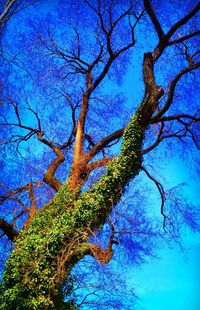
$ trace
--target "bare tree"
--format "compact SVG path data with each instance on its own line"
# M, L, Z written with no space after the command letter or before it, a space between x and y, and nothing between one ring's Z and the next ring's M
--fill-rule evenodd
M124 195L127 185L139 174L148 177L156 187L161 197L161 205L160 212L163 219L162 229L176 239L175 229L181 224L173 219L175 212L165 209L170 194L165 191L162 185L147 167L147 154L153 154L163 142L172 141L199 148L199 107L194 103L191 108L182 104L177 108L176 90L188 75L194 77L200 65L199 57L198 40L200 32L195 21L200 8L200 3L196 4L166 30L153 2L146 0L142 3L131 1L92 1L85 0L79 3L74 2L77 16L70 15L73 10L65 3L61 1L62 9L56 13L68 26L68 42L66 38L66 29L56 32L48 25L45 33L34 25L36 34L27 47L27 54L20 59L25 65L20 82L9 72L7 82L3 82L1 124L5 139L1 143L5 157L8 151L23 157L24 149L20 146L26 143L30 149L24 166L29 172L22 177L19 170L19 176L12 179L17 188L11 189L10 181L1 184L3 194L0 196L3 216L0 222L4 243L6 238L15 243L5 269L1 286L0 309L74 309L73 301L63 301L72 291L65 288L71 285L70 273L75 264L88 254L103 264L107 264L113 257L113 245L119 245L121 235L148 235L148 239L153 236L142 213L143 222L141 226L132 218L117 210L116 206ZM110 101L102 93L101 87L109 83L109 73L111 78L123 76L128 65L133 58L138 43L138 50L143 56L142 70L143 74L144 92L137 107L131 107L132 119L127 122L129 111L118 110L120 119L117 124L121 125L112 132L108 122L108 112L114 116L116 107L120 108L120 98L115 102L111 94ZM172 58L169 78L162 86L157 83L161 76L156 76L156 69L164 57ZM177 209L188 224L198 229L192 210L179 208L179 200L174 199ZM146 43L145 50L140 46L136 37L140 31L146 32L151 28L150 41ZM107 222L107 246L101 247L96 237ZM0 21L7 22L15 1L9 1L5 6ZM35 153L45 151L40 164ZM25 79L26 83L22 92L21 83ZM46 103L41 102L40 90ZM25 185L21 184L21 179L28 180ZM50 187L51 191L46 190L45 183ZM127 222L120 227L120 220ZM94 122L96 116L96 133ZM45 158L47 150L51 151ZM151 43L151 35L155 36ZM35 98L31 102L30 95ZM8 85L15 81L15 85ZM57 193L51 198L53 192ZM43 175L43 181L39 178Z

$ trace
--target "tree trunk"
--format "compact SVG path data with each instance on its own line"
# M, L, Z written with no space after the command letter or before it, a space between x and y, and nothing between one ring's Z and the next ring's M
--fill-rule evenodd
M139 173L141 165L141 149L144 136L144 125L141 121L141 111L138 110L128 125L124 133L122 148L120 154L107 166L107 174L102 176L96 184L88 191L81 193L79 189L74 193L70 188L69 181L64 184L55 196L53 200L36 213L31 222L27 227L23 229L16 241L15 247L8 260L1 288L0 309L16 309L20 310L27 309L70 309L69 304L64 303L62 292L62 284L68 281L69 274L72 268L84 255L89 254L93 255L105 262L109 260L107 257L99 258L99 253L95 246L87 243L91 236L91 231L98 230L102 227L113 208L119 200L128 181ZM105 256L110 253L104 250L101 254Z

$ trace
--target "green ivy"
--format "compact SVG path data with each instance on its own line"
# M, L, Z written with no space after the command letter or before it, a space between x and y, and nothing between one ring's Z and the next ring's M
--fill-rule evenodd
M107 168L107 174L102 176L98 182L89 190L81 194L78 192L74 193L70 191L69 184L66 182L57 193L52 201L37 212L29 226L23 229L20 234L15 243L15 247L10 256L7 263L0 289L0 309L5 310L18 309L16 310L31 309L76 309L70 302L64 303L64 296L62 292L62 280L64 275L68 274L75 263L83 257L85 253L84 246L90 236L87 230L88 222L91 229L98 228L102 226L113 207L118 201L122 194L125 186L129 180L139 172L142 158L140 152L143 139L143 131L139 124L139 116L135 115L128 125L124 133L122 148L120 154L111 162ZM67 257L66 261L63 263L62 257ZM58 268L61 273L59 278ZM83 245L81 248L80 241Z

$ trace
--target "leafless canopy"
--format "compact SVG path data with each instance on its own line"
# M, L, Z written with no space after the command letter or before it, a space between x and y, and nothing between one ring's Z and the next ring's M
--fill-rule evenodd
M142 52L143 61L142 66L144 90L140 105L136 108L141 110L142 125L146 130L146 142L141 152L144 156L142 171L155 184L161 197L161 213L164 219L164 229L167 230L166 224L167 218L164 209L166 198L163 186L148 169L145 160L157 147L165 141L176 140L181 143L192 142L195 147L200 149L199 134L200 115L198 105L188 103L188 107L178 106L176 92L182 81L186 81L185 77L194 77L200 66L200 51L194 42L199 40L200 31L194 19L199 15L200 3L196 4L171 26L159 15L162 5L154 9L154 1L144 0L141 4L136 1L95 1L85 0L80 3L95 21L91 32L93 47L89 52L84 46L84 42L89 40L77 24L69 18L71 41L63 43L49 26L45 34L36 29L32 46L26 49L32 53L36 53L38 68L27 66L28 52L24 58L16 56L11 68L20 71L23 83L25 74L29 83L39 89L44 88L42 76L51 76L50 84L54 82L52 75L56 72L58 81L43 98L46 102L40 102L40 97L31 90L32 99L27 94L29 89L18 84L16 93L12 92L12 86L8 86L9 78L1 83L1 126L6 138L1 138L2 153L8 162L8 150L12 148L12 153L27 157L22 172L28 175L14 180L15 189L10 181L1 184L0 202L3 216L0 220L0 230L9 240L14 241L18 234L18 226L28 225L37 208L41 207L41 200L36 196L41 194L40 189L44 187L49 195L45 182L52 191L58 191L68 176L72 191L85 186L92 185L95 172L104 167L116 156L116 150L126 127L130 111L135 112L135 103L129 104L130 110L126 114L126 101L122 111L114 111L118 103L107 101L103 91L106 87L114 78L114 70L122 77L124 67L134 61L138 51ZM7 0L0 14L0 26L3 30L12 16L37 1L28 1ZM107 249L101 250L98 245L92 245L86 251L105 263L109 261L113 254L112 245L116 244L114 226L110 221L111 235ZM158 85L157 80L161 79L156 70L164 61L165 55L171 56L172 73L165 85ZM153 43L147 43L147 50L140 48L140 44L146 44L140 41L140 31L145 31L149 27L154 36ZM55 114L61 111L63 118L52 120L52 114L45 119L49 108L51 111L55 102L52 98L56 99ZM118 119L112 132L106 111L113 111L113 116L117 115ZM41 50L45 55L46 63L39 63ZM26 142L29 148L25 155L22 147ZM34 174L34 170L40 169L38 176ZM61 137L58 137L59 128L62 128ZM40 150L49 155L43 157ZM37 77L42 78L39 82L33 79ZM105 251L107 255L101 256L101 251ZM149 100L154 104L144 105ZM21 184L21 180L27 180L26 184ZM31 155L37 152L39 150L35 158ZM49 71L45 68L50 63ZM24 64L23 70L18 68ZM2 51L6 48L2 44ZM9 82L13 84L13 77ZM43 173L43 180L39 179ZM94 114L97 120L95 125ZM29 176L30 166L32 172Z

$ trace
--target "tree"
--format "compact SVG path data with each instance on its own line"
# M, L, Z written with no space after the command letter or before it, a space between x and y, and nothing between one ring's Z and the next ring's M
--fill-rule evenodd
M73 280L70 276L72 268L86 255L92 256L103 264L109 263L113 255L113 246L121 242L117 232L121 221L128 227L128 233L136 231L139 235L139 229L153 239L152 231L156 227L146 219L141 206L136 207L137 212L142 218L138 232L138 222L129 217L125 218L122 211L114 212L122 196L126 197L127 185L140 174L145 175L156 185L161 198L161 207L160 212L163 218L163 225L158 229L160 237L167 234L178 241L178 230L180 223L175 220L175 215L182 218L182 222L199 231L199 225L195 217L195 209L180 205L178 199L174 200L176 211L168 200L172 194L166 193L162 185L147 168L148 161L153 159L156 166L156 154L164 143L175 141L174 147L194 148L199 149L199 109L195 97L197 85L197 74L200 63L199 58L198 41L200 32L197 21L200 4L188 4L184 12L180 9L179 19L169 16L173 5L162 6L157 3L146 0L142 3L129 1L82 1L69 4L62 0L52 15L46 13L55 4L36 4L17 15L21 23L18 42L13 43L13 30L16 25L14 16L5 30L1 45L6 47L12 57L4 60L5 77L2 83L1 100L2 104L1 123L4 139L1 144L3 156L11 171L3 165L6 177L2 183L1 203L3 207L1 213L0 227L2 231L2 243L6 248L8 239L15 244L7 261L1 285L0 309L74 309L73 301L63 301L70 294ZM115 79L120 88L129 66L138 53L143 59L142 66L144 90L137 107L127 104L112 83ZM177 94L186 92L187 85L194 99L190 105L181 103ZM107 223L106 240L107 246L103 248L96 242L96 237L105 227ZM33 23L29 16L38 10L38 20ZM169 22L163 19L161 12L166 9ZM114 132L113 125L108 124L108 117L115 119ZM16 174L15 161L21 164ZM149 42L143 41L147 33L150 38ZM168 59L169 63L165 64L163 59ZM161 81L162 87L158 84L157 79ZM116 97L111 93L116 91ZM161 67L165 66L165 73ZM141 244L137 244L141 251ZM131 112L132 118L128 121Z

